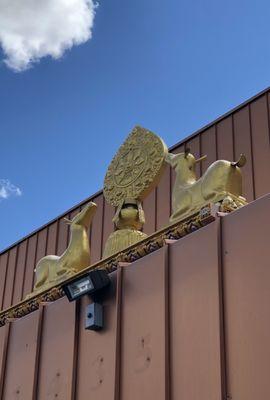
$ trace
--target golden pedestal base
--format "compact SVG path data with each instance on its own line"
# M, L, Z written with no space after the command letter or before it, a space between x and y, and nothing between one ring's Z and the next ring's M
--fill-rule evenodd
M106 243L103 255L103 259L109 257L114 254L119 252L147 237L148 236L144 233L138 230L127 228L125 229L121 229L111 233Z

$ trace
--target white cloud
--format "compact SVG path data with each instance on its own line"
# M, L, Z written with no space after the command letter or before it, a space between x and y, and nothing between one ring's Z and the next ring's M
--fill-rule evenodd
M22 71L30 67L32 63L36 62L43 57L50 56L56 59L61 57L65 51L75 45L83 43L90 39L96 7L93 0L0 0L0 43L5 55L4 61L9 67L15 71Z
M0 179L0 199L6 199L12 195L15 196L21 196L22 194L22 193L21 189L12 184L9 180L5 179Z

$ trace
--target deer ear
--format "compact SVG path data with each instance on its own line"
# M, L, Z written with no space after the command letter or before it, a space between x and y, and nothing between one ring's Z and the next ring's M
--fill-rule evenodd
M178 160L178 156L179 154L168 153L165 157L165 161L169 164L170 164L172 168L175 168L176 164L177 166Z
M185 151L185 159L188 155L189 153L190 155L191 150L190 152L190 148L186 148Z
M170 153L168 152L165 156L165 161L170 164L172 165L173 163L174 157L175 159L175 154Z

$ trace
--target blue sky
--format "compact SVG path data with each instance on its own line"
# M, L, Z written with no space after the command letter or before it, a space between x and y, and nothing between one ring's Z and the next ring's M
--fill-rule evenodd
M0 201L1 234L0 239L1 250L100 189L108 165L114 154L134 125L139 124L159 134L168 145L172 145L191 133L268 86L270 82L270 3L265 0L249 1L171 0L167 2L159 0L106 0L99 3L93 25L92 38L84 44L72 47L58 61L47 56L23 72L14 72L3 63L4 53L0 52L0 96L1 160L0 179L7 179L22 190L22 196L13 195Z

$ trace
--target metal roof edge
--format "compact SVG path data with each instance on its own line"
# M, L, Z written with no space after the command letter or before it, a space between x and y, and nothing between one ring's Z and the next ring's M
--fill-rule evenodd
M230 115L238 111L253 101L257 99L265 94L270 91L270 86L268 86L268 87L250 98L239 105L228 111L224 114L217 118L213 121L207 124L193 133L187 136L183 139L178 142L174 145L170 147L170 150L173 150L179 146L192 139L209 128L213 126L217 123L221 121Z

